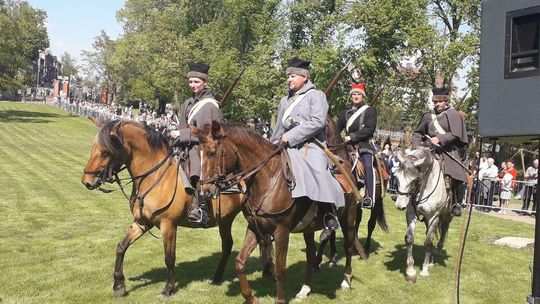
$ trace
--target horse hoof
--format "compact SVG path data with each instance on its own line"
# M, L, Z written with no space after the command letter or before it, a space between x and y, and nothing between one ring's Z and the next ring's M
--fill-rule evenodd
M168 298L174 293L172 289L169 289L167 288L163 290L158 296L158 298L163 298L161 299Z
M220 279L210 278L212 279L208 279L207 282L209 284L214 285L218 285L220 284L222 280Z
M116 289L113 290L113 296L116 297L123 297L128 295L128 291L127 293L126 289L124 285L123 287Z
M352 288L351 283L352 275L349 275L345 274L344 279L341 284L341 286L340 286L342 290L350 290Z
M412 283L416 283L417 279L417 277L416 273L413 275L406 275L406 279L407 281Z
M303 285L299 293L296 295L294 300L297 301L301 301L305 300L310 293L311 292L311 288L309 286L305 285Z
M429 273L427 269L426 270L422 270L420 273L420 276L426 277L429 276Z
M333 268L337 266L337 264L336 263L331 261L328 266L329 268Z

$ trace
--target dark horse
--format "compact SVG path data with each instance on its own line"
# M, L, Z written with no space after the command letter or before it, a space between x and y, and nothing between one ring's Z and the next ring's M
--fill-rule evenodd
M275 240L275 275L277 282L277 292L276 303L285 303L285 270L289 239L289 235L315 202L310 201L307 197L293 199L284 175L282 164L282 155L277 152L280 148L272 144L250 128L236 124L221 124L214 122L197 131L200 142L202 165L202 175L207 180L203 182L203 190L212 196L221 184L231 180L231 177L225 178L228 174L249 171L254 175L245 175L247 185L243 207L243 213L248 223L248 228L241 251L236 259L236 269L240 284L241 292L247 303L258 303L248 283L244 265L258 243L265 244ZM356 213L356 202L353 195L346 194L346 207L342 208L339 220L343 231L346 257L345 276L341 286L345 289L350 289L352 275L351 258L354 248L354 225ZM305 282L296 298L300 300L305 298L311 289L316 250L314 232L323 228L323 212L318 212L313 220L302 229L306 246L307 265ZM258 168L256 173L250 168Z
M125 237L117 246L113 289L115 297L127 295L123 270L123 262L126 249L152 227L157 227L161 231L168 274L167 283L161 295L168 296L175 292L174 268L175 268L177 226L196 228L187 220L187 213L191 203L191 196L186 193L179 172L179 165L170 152L166 139L153 129L139 123L126 121L113 121L105 124L100 128L92 146L91 154L81 179L82 183L90 190L99 188L102 183L112 178L119 171L121 164L125 165L133 183L129 204L134 220ZM211 282L219 282L222 278L226 262L231 252L233 241L231 234L231 226L234 219L241 209L242 194L230 194L221 196L221 201L212 200L209 227L218 226L222 242L222 256ZM100 122L93 120L96 125L100 126Z
M361 256L367 259L371 248L371 238L377 222L384 232L388 232L388 227L385 216L384 209L382 191L383 193L383 181L378 180L375 190L375 201L368 223L368 233L363 247L366 252L362 252L361 246L358 250ZM326 120L326 125L325 132L328 146L331 151L342 159L351 163L350 157L345 144L342 138L334 120L329 114ZM326 244L330 242L331 253L329 265L334 266L337 261L337 253L335 243L336 234L334 231L327 240L323 240L319 246L317 254L317 269L320 265ZM359 226L362 220L363 209L359 207L356 210L355 235L358 235ZM385 166L382 162L381 166Z

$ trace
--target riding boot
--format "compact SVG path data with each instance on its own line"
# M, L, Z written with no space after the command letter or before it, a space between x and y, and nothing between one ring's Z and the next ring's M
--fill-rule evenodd
M207 227L209 218L209 209L207 201L204 197L199 191L195 191L193 195L190 210L188 216L188 220L192 223L198 224L202 227ZM198 177L192 177L191 180L193 188L198 189L198 181L199 181Z
M332 204L332 206L328 212L324 214L323 220L324 222L325 228L321 233L320 238L320 242L327 240L330 236L332 232L340 228L339 222L335 208L335 205Z
M451 211L453 215L458 217L462 215L462 207L461 205L465 197L466 185L465 183L461 182L453 181L457 183L459 183L454 186L454 196L455 200L452 201L452 209Z

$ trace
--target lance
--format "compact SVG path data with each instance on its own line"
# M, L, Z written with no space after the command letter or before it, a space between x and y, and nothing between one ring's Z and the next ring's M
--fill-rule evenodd
M335 76L332 81L326 89L325 91L325 95L327 96L332 92L334 87L345 72L346 71L352 71L355 67L354 63L352 63L352 59L349 59L349 60L338 72Z
M240 72L233 82L228 88L224 95L223 96L220 101L220 106L222 107L225 103L229 97L235 87L241 78L246 68L245 66Z

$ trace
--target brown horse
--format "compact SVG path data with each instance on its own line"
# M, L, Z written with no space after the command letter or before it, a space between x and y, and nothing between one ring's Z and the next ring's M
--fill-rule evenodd
M246 261L258 243L265 244L275 240L275 275L277 282L277 292L276 303L285 303L285 270L289 239L289 235L315 203L305 197L293 199L286 180L282 164L282 155L277 153L279 147L274 146L257 133L249 128L238 124L221 124L214 122L197 131L200 142L202 165L202 176L207 179L201 188L211 196L220 185L233 180L226 175L237 172L234 176L241 175L246 178L247 189L243 212L248 222L248 228L241 251L236 259L236 270L239 278L241 291L247 303L258 303L249 286L245 271ZM354 226L356 211L356 203L353 195L346 194L346 207L340 210L340 222L345 241L344 245L346 254L345 277L341 285L345 289L350 288L352 274L351 257L354 250ZM301 230L306 244L307 265L305 283L296 298L300 300L305 298L311 289L316 250L314 239L314 232L323 228L323 213L320 206L314 219Z
M134 220L125 237L117 246L113 289L115 297L127 295L123 270L123 261L127 248L153 227L157 227L161 232L165 256L165 263L168 270L168 277L166 285L160 295L168 296L175 292L174 274L177 226L196 228L188 221L187 214L192 198L185 192L183 183L179 175L179 165L170 152L166 139L153 129L139 123L124 121L113 121L105 124L101 127L93 143L91 154L81 179L82 183L90 190L98 188L104 181L111 180L113 175L117 173L121 165L125 165L133 183L129 204ZM223 195L220 202L212 200L209 227L218 226L222 242L222 257L212 279L212 283L219 282L222 278L226 262L231 252L233 241L231 234L231 226L235 217L240 211L242 198L240 194ZM99 126L99 122L92 120Z
M371 242L372 234L375 228L376 223L378 223L380 228L385 232L388 232L388 227L385 216L384 209L382 191L383 193L383 186L381 182L377 182L375 190L375 201L373 209L371 211L368 223L368 233L363 248L366 250L363 253L361 249L358 250L361 256L368 259L371 247ZM342 138L334 120L330 115L327 115L325 133L329 149L335 154L345 161L351 162L345 143ZM331 251L329 265L331 266L335 266L337 261L337 253L335 243L335 232L333 232L327 240L322 241L318 248L316 262L317 260L317 269L322 261L322 257L324 252L325 247L329 241ZM362 220L363 213L363 209L359 207L356 210L355 235L358 235L359 226ZM385 166L382 162L381 166Z

